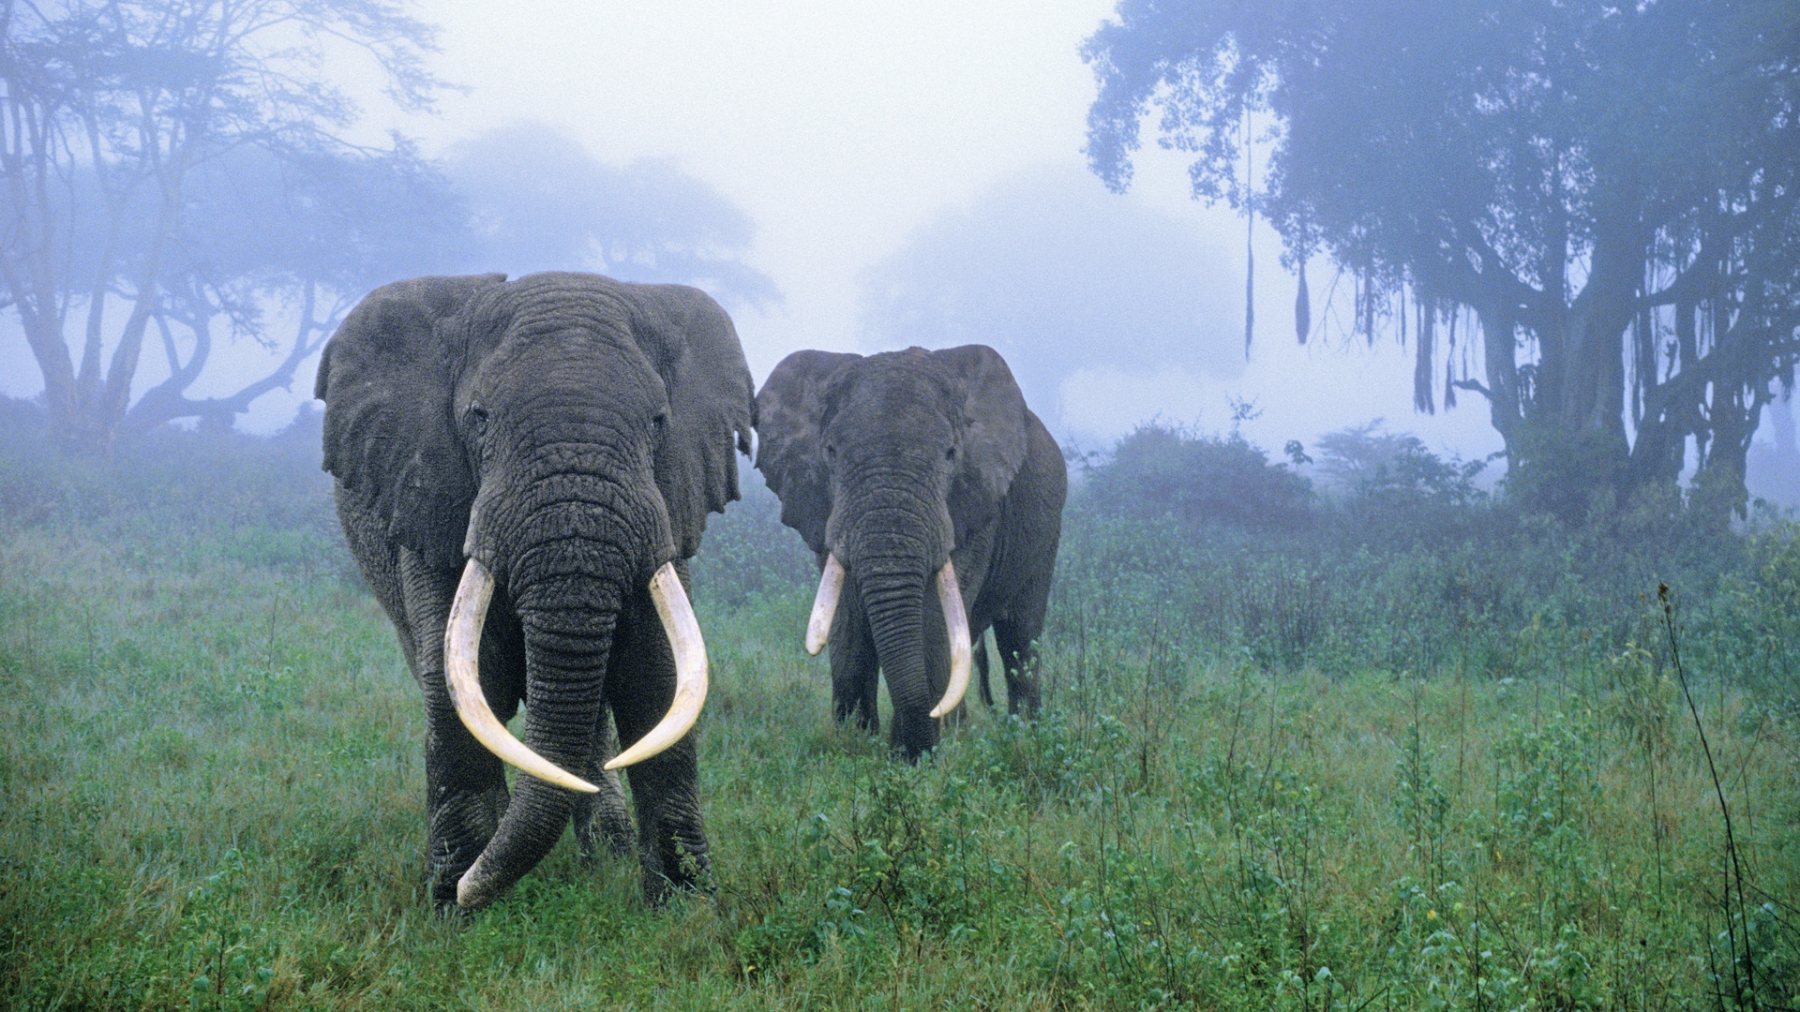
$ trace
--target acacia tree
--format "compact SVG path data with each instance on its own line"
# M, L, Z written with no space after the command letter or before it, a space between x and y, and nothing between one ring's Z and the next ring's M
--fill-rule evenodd
M420 60L432 46L433 30L406 15L400 0L67 0L57 3L0 2L0 303L13 309L44 378L49 420L67 448L105 451L124 424L146 334L156 326L173 374L139 414L139 422L190 410L180 394L206 363L212 317L222 311L249 325L247 284L304 291L299 348L320 336L314 308L316 285L339 280L328 271L285 271L269 234L255 263L240 261L235 278L208 271L223 264L223 249L206 249L206 238L219 238L217 193L195 182L257 152L286 166L286 179L318 181L322 165L371 166L412 157L403 144L386 153L360 150L343 139L357 117L356 104L323 77L325 59L354 51L382 72L390 98L405 109L426 108L436 84ZM192 350L182 359L171 323L191 329ZM273 376L275 384L290 378L298 359L291 354ZM309 207L304 185L284 195ZM316 226L332 220L327 214L305 215ZM106 318L113 309L125 316L116 326Z
M195 170L188 179L190 198L160 277L160 296L151 321L167 362L168 378L145 391L125 414L123 428L140 432L174 419L194 417L225 428L261 394L290 387L299 366L319 350L347 311L371 288L408 274L461 271L474 259L468 207L436 170L402 142L391 151L279 155L257 146L242 147ZM236 337L254 340L280 357L267 373L223 396L196 398L187 392L205 373L221 325ZM267 310L285 307L292 329L282 338L272 333Z
M1458 337L1479 352L1462 363L1445 355L1444 400L1466 390L1485 397L1509 458L1509 489L1530 503L1570 516L1679 476L1690 439L1714 502L1742 504L1744 460L1761 411L1779 383L1791 387L1800 344L1800 28L1789 0L1399 0L1125 0L1083 47L1100 86L1089 116L1089 164L1115 190L1128 186L1144 113L1156 107L1161 144L1192 153L1193 192L1267 218L1281 235L1291 267L1323 254L1357 279L1355 330L1416 339L1415 404L1430 411L1439 376L1433 355ZM1264 163L1253 187L1244 158L1251 143Z
M523 273L542 270L594 270L626 281L683 283L703 287L726 303L759 307L781 300L773 280L741 262L756 233L752 220L723 194L666 160L643 159L621 167L603 164L576 141L543 124L526 122L493 129L453 146L446 154L445 171L470 205L485 269Z

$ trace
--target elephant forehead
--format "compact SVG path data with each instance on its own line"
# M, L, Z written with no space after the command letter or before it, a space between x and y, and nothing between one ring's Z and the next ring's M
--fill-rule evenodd
M584 326L594 329L630 330L631 306L615 281L590 275L554 272L527 276L512 283L504 293L497 293L496 298L510 310L511 324L514 328L561 328Z
M927 363L903 358L886 363L875 363L875 367L859 371L853 391L840 412L841 416L873 416L890 424L902 422L918 425L930 425L935 421L947 427L950 414L951 392L943 377Z
M525 396L540 395L578 398L632 395L634 400L650 394L647 404L663 392L658 373L627 333L577 327L548 330L514 329L481 368L486 384L496 390Z

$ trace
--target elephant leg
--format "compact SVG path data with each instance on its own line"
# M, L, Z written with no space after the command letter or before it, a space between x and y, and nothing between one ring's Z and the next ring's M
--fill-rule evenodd
M574 830L580 855L584 861L595 861L603 850L622 858L633 849L633 828L620 774L603 767L617 752L610 713L602 707L596 723L594 755L584 778L601 789L597 794L579 794L574 802L573 816Z
M880 726L878 707L879 661L858 590L850 577L846 583L833 624L830 639L833 708L836 721L844 722L854 714L860 728L878 734Z
M1004 668L1008 691L1009 714L1023 714L1027 720L1036 719L1040 705L1040 690L1036 672L1036 655L1034 642L1041 627L1041 622L1033 629L1015 620L997 620L994 625L995 638Z
M629 767L631 795L637 818L638 847L645 898L654 904L663 901L671 890L710 887L710 858L698 791L697 728L659 754ZM648 732L665 716L675 691L675 669L670 647L646 592L634 597L621 616L608 678L607 693L622 745L633 744Z
M433 902L440 910L456 907L456 883L482 852L498 827L509 801L502 762L472 736L457 715L444 677L443 635L458 574L434 571L409 551L402 551L400 565L407 622L414 635L412 655L415 675L424 692L427 727L426 765L428 834L427 877ZM481 682L491 708L503 723L517 710L517 695L502 688L510 681L522 678L522 659L507 649L508 630L506 621L490 621L481 643Z

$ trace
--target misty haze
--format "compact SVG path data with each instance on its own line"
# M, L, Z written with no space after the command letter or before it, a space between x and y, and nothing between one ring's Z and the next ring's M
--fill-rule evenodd
M0 755L0 1003L9 1008L779 1007L1132 1008L1792 1008L1800 996L1800 518L1800 10L1789 0L1503 3L1493 0L1350 0L1322 7L1201 0L473 5L431 0L58 0L0 8L0 676L14 700Z

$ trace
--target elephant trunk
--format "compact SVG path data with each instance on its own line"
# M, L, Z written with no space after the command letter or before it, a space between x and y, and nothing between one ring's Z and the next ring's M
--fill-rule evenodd
M553 574L511 584L521 622L526 666L524 744L561 770L588 772L591 766L606 693L606 667L624 594L630 591L609 574L636 571L621 560L608 565L596 559L611 553L605 545L577 544L550 550L562 560L539 560L531 568L551 570ZM482 906L514 883L548 853L569 823L575 795L553 781L526 773L517 778L512 799L488 847L458 882L457 902L464 910Z
M865 613L893 707L890 741L895 751L911 762L938 741L937 721L929 714L938 697L927 656L926 609L927 573L916 558L865 559L854 567Z
M472 623L453 619L446 636L450 654L470 657L465 688L458 690L454 669L450 680L460 716L480 741L522 771L494 837L457 884L457 903L466 910L486 904L547 855L569 823L576 791L594 789L569 771L591 773L608 695L607 666L622 609L647 595L675 658L676 691L664 719L605 766L613 770L651 757L682 738L696 721L707 692L707 666L699 626L673 564L654 561L671 553L668 526L659 513L627 506L647 499L616 483L563 475L531 486L578 493L521 514L491 514L480 531L471 526L469 574L484 572L477 555L491 555L494 543L524 546L510 555L508 591L521 624L525 657L525 718L522 745L488 711L473 669L474 645L480 642L479 608Z

